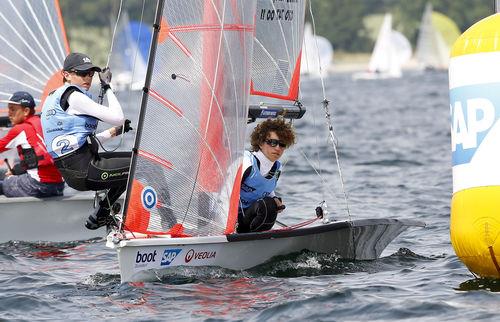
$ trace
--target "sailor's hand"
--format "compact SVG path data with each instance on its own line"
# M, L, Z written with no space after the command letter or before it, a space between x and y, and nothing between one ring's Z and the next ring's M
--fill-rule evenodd
M112 74L108 66L102 70L102 71L98 73L101 82L101 86L106 89L110 88L111 78L112 80Z
M281 198L277 197L272 198L275 200L277 207L278 214L279 213L281 213L286 207L282 202Z
M9 170L7 170L4 175L6 177L12 176L13 175L11 171Z
M126 119L124 123L123 130L124 133L126 133L130 131L131 130L132 130L134 129L130 126L131 122L129 119Z
M116 127L116 134L114 135L118 135L129 132L131 130L133 130L134 129L130 126L131 122L130 120L126 119L124 123L125 124L118 127Z

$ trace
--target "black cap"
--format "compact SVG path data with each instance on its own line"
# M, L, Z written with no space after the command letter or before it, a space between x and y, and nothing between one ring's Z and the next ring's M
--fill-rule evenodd
M8 100L1 100L0 102L14 104L16 104L33 109L34 109L36 105L34 99L30 93L22 91L18 91L13 94Z
M63 70L68 71L74 70L83 71L91 70L92 69L98 72L101 72L101 68L93 64L89 56L86 55L81 53L70 53L65 59L63 67Z

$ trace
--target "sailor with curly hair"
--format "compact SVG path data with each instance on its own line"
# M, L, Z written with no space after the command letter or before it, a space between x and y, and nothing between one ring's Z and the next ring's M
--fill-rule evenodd
M277 197L274 192L281 172L281 164L279 160L286 149L295 143L295 134L291 124L282 119L269 119L257 125L250 137L251 141L252 151L245 151L243 166L243 175L241 184L240 201L237 230L238 233L257 232L271 229L276 221L277 214L285 208L281 198Z

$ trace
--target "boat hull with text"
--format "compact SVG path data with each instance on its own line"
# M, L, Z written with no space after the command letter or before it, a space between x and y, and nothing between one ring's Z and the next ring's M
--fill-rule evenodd
M112 232L108 237L108 246L117 249L122 282L151 281L157 280L174 268L180 266L212 266L235 270L242 270L251 268L264 263L276 256L286 255L306 250L312 252L334 254L340 258L350 260L371 260L379 258L382 252L390 242L409 227L414 226L425 226L422 222L411 220L383 219L366 219L362 220L335 222L306 228L294 229L282 229L256 233L240 234L232 234L225 236L170 238L166 237L125 239L113 243L114 236Z

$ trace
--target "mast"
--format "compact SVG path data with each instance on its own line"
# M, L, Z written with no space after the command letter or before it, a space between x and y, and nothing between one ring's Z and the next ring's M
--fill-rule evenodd
M133 182L134 172L137 156L138 145L141 139L141 134L143 130L145 110L148 102L148 91L150 86L152 74L156 53L163 9L165 0L159 0L157 4L155 19L153 26L153 33L150 48L148 63L142 97L138 123L135 140L134 147L132 151L132 155L130 171L127 186L126 197L125 199L122 223L125 222L128 206L132 182Z

